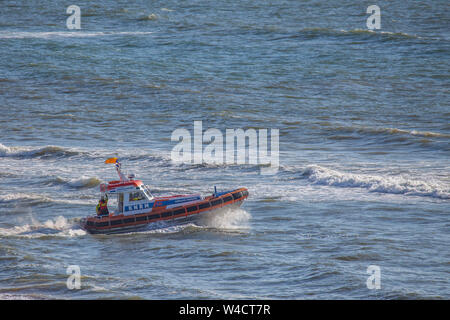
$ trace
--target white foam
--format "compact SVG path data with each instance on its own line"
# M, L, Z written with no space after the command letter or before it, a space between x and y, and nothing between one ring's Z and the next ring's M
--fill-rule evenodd
M157 221L159 222L155 222L148 225L143 229L139 231L134 231L122 233L117 234L116 236L127 236L131 234L135 234L136 232L140 234L170 234L177 233L181 232L187 228L192 227L197 227L192 223L188 223L175 225L171 225L171 224L164 221Z
M413 130L409 132L409 134L418 136L429 137L450 137L450 135L441 133L426 131L421 131Z
M423 38L417 35L400 32L382 31L371 30L365 29L355 28L357 29L347 30L342 30L344 29L338 30L341 32L346 34L351 33L360 33L375 34L379 34L395 36L410 38L416 38L421 39Z
M72 196L68 198L63 198L61 197L56 199L52 198L45 194L29 193L25 193L22 191L18 192L0 194L0 203L15 203L20 206L21 204L24 205L43 203L60 203L64 204L87 205L95 205L96 200L92 199L86 200L78 199L74 199L73 200L73 195L69 194L66 196Z
M94 187L100 184L101 181L98 178L94 177L81 176L80 178L70 179L72 180L67 181L67 185L68 185L75 188L92 187Z
M149 233L164 234L178 233L190 227L195 227L195 225L191 223L184 224L178 225L166 225L168 224L163 221L161 221L154 224L149 225L147 231L145 232Z
M18 294L14 293L0 293L0 300L33 300L37 299L37 298L31 295Z
M165 221L159 221L148 225L146 229L137 232L141 234L170 234L182 232L189 228L196 229L211 228L224 230L227 231L240 231L249 229L249 222L251 215L246 211L240 208L222 208L209 213L203 213L195 223L191 222L187 223L173 225ZM134 234L134 232L120 234L125 235Z
M11 228L0 228L0 236L16 236L32 238L46 236L53 236L70 237L81 236L86 234L86 232L77 226L70 222L63 216L59 216L53 219L49 219L42 223L37 220L36 218L31 215L30 217L31 223L26 224L19 226L15 226Z
M449 186L444 186L438 182L416 180L401 176L383 176L342 172L315 165L307 167L302 174L310 181L315 184L325 185L338 187L361 188L367 189L370 192L375 192L397 194L421 196L426 196L443 199L450 199L450 190Z
M204 214L200 219L200 223L209 227L218 229L231 230L236 230L249 229L249 223L251 216L248 212L241 208L223 208L209 213Z
M10 148L5 146L4 145L0 143L0 156L6 156L9 152L10 154Z
M52 202L52 199L44 195L35 194L31 193L32 194L26 194L22 192L18 192L20 193L16 193L4 194L0 195L0 203L3 202L22 202L26 201L31 202L40 202L38 203L47 202Z
M151 14L144 16L138 19L141 20L157 20L158 18L158 16L156 14L152 13Z
M436 132L426 131L413 130L409 130L394 128L376 128L371 130L374 130L372 131L384 132L388 132L392 134L399 133L403 134L407 134L416 136L429 137L450 137L450 135L445 134ZM364 127L362 128L366 128L368 127Z

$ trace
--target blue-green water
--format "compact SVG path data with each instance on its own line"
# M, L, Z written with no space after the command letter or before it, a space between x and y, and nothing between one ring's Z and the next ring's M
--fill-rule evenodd
M262 299L449 299L450 263L450 209L449 6L447 0L422 3L415 1L232 1L31 1L25 2L8 0L0 2L0 298L5 299L129 299ZM116 178L113 168L102 163L107 157L119 155L125 170L134 172L159 195L195 192L210 194L215 184L221 189L246 186L251 194L240 210L225 211L198 224L155 229L122 235L92 236L77 227L79 218L92 214L99 196L98 183ZM180 127L193 131L194 120L203 120L203 129L252 128L279 129L280 166L277 175L262 175L258 165L182 165L171 162L172 132ZM66 29L66 8L73 3L81 8L81 30ZM374 4L381 8L381 30L368 31L366 7ZM68 290L66 267L77 264L81 271L81 290ZM381 289L369 290L366 285L368 265L381 267Z

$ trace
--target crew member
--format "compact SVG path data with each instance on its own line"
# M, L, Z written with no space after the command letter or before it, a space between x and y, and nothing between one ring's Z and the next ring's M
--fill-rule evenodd
M103 196L102 196L96 208L97 214L99 216L105 215L109 215L109 212L107 206L108 199L107 195Z

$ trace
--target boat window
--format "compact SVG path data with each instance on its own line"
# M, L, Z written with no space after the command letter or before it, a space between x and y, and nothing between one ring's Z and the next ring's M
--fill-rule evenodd
M145 188L146 189L142 189L143 193L148 197L146 198L152 199L153 197L149 191L149 190Z
M153 196L148 185L143 185L143 189L146 195L151 199L153 198Z
M130 203L132 201L137 201L145 199L145 196L141 193L143 192L137 191L139 192L133 192L129 194L129 199Z

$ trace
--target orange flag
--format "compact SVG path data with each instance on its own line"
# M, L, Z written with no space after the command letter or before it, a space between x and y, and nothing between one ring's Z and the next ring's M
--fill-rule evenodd
M119 158L114 157L112 158L107 158L109 159L105 160L105 164L112 163L116 163L118 159Z

